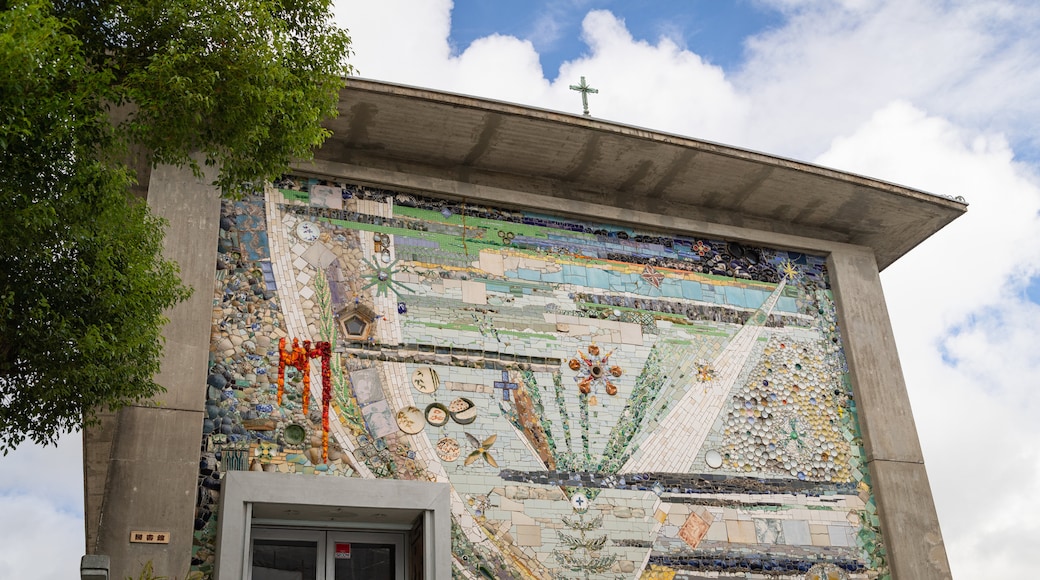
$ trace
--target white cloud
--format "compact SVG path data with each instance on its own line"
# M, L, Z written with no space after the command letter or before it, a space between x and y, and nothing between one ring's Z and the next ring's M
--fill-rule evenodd
M749 107L748 99L735 91L721 68L708 64L694 53L681 48L669 38L663 37L655 44L634 39L623 22L608 11L591 11L584 20L582 37L590 48L589 55L563 64L557 85L569 84L584 75L601 92L591 97L592 115L602 118L711 140L732 142L738 137ZM578 103L576 95L569 95L569 102Z
M57 510L51 502L46 499L33 495L0 494L0 509L5 523L0 528L0 578L30 578L38 580L65 580L79 577L79 561L83 551L83 522L79 513Z
M562 35L564 27L560 17L564 16L558 11L545 12L538 16L526 37L539 51L544 51L549 49L558 42Z
M451 53L449 43L451 0L381 0L380 2L340 1L333 8L338 21L350 29L355 56L350 60L361 76L427 87L443 87L438 77Z
M891 316L937 507L955 577L1030 578L1035 572L1015 548L1040 543L1040 526L1023 517L1022 510L1040 490L1040 427L1033 418L1040 407L1040 396L1028 379L1040 372L1040 326L1040 306L1021 300L1021 285L1028 276L1040 270L1040 185L1028 169L1013 160L1012 151L1000 136L964 130L943 119L931 116L901 100L882 108L852 134L836 139L818 163L869 175L878 175L908 185L969 199L970 211L889 268L883 275Z
M940 329L965 313L994 303L1005 278L1018 278L1037 271L1040 257L1022 253L1022 249L1040 246L1040 194L1035 177L1024 166L1014 162L1013 153L1003 136L962 129L939 117L931 116L903 101L896 101L879 110L853 135L835 138L828 151L815 160L823 165L874 176L944 195L963 197L970 204L968 213L939 232L907 257L895 264L887 274L911 284L907 290L934 280L958 279L940 292L921 293L912 310L902 313L917 320L923 328ZM930 320L918 319L930 311Z
M30 578L42 580L55 580L79 577L79 559L85 552L85 538L83 512L83 479L81 438L79 434L67 434L60 438L57 446L45 447L24 445L0 459L0 510L4 524L0 526L0 578Z
M420 2L409 9L399 0L388 5L357 2L341 2L337 10L343 22L351 27L357 53L353 61L362 76L406 84L417 85L577 113L581 112L580 96L568 88L582 76L600 93L589 96L592 116L714 140L732 142L738 138L748 109L747 99L737 93L726 79L721 68L707 64L699 56L681 48L665 36L655 44L633 39L622 21L607 11L590 11L582 22L582 37L589 49L587 54L562 65L557 79L546 79L533 43L500 34L479 39L452 56L446 39L451 25L444 12L451 2ZM416 18L396 22L394 26L381 26L396 14L417 12Z
M49 499L58 509L75 513L82 513L83 506L82 459L81 435L77 433L61 435L56 446L42 447L26 444L0 458L0 493L28 494Z
M1034 140L1040 121L1035 112L1036 95L1040 92L1040 38L1034 33L1040 23L1040 7L1034 2L959 0L941 2L936 0L838 3L820 0L794 1L780 0L771 3L786 9L790 19L787 25L748 41L749 60L735 82L742 90L754 95L756 104L749 140L753 146L772 151L781 150L802 158L818 155L832 135L849 133L892 99L905 99L958 122L1005 132L1016 140Z

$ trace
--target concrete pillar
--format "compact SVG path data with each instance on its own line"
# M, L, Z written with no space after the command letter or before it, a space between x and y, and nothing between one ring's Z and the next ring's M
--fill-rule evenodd
M874 255L869 249L858 250L841 248L831 253L828 261L845 351L858 409L859 421L893 579L950 580L951 575L913 418Z
M217 236L219 228L219 192L209 184L210 179L194 177L190 170L165 166L152 171L148 186L148 202L155 214L169 220L164 255L180 264L182 282L195 289L191 298L166 314L170 321L165 328L165 355L157 381L168 390L151 405L132 406L102 417L101 426L84 431L84 466L88 554L109 554L112 578L136 577L150 560L156 574L181 579L189 572L196 487L206 386ZM168 532L168 544L130 543L130 531Z

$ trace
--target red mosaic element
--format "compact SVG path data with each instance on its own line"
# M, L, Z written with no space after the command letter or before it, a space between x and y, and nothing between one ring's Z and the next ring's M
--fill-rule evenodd
M303 380L302 397L302 414L307 414L309 404L310 368L310 359L320 358L322 366L322 426L323 434L322 455L323 461L327 461L329 421L327 416L332 395L331 362L331 344L326 341L316 342L313 349L311 341L304 341L301 347L298 339L293 338L292 349L286 349L286 339L282 337L279 341L279 360L277 402L281 406L284 389L284 375L286 366L292 366L302 373Z

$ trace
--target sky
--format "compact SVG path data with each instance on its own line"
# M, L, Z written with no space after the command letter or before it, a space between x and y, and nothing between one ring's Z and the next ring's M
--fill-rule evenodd
M967 200L970 211L882 272L881 276L954 578L1034 579L1039 575L1031 558L1040 541L1040 393L1033 383L1040 374L1040 71L1040 5L1033 0L680 0L669 1L515 0L337 0L336 18L352 31L355 53L352 61L360 76L581 114L581 98L567 87L583 76L600 93L588 96L593 117L789 157ZM78 433L63 438L56 448L24 447L0 459L0 515L13 525L0 525L0 578L74 578L83 546L81 450Z

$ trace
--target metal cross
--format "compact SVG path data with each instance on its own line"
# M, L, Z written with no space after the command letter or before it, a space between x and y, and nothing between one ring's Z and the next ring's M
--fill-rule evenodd
M510 391L518 389L518 383L509 382L509 375L508 371L502 371L502 381L496 381L493 383L494 387L502 389L502 401L510 401Z
M583 112L584 116L591 116L589 111L587 95L590 93L599 93L598 89L595 89L588 85L584 76L580 76L580 85L570 85L569 89L578 91L581 93L583 106Z

